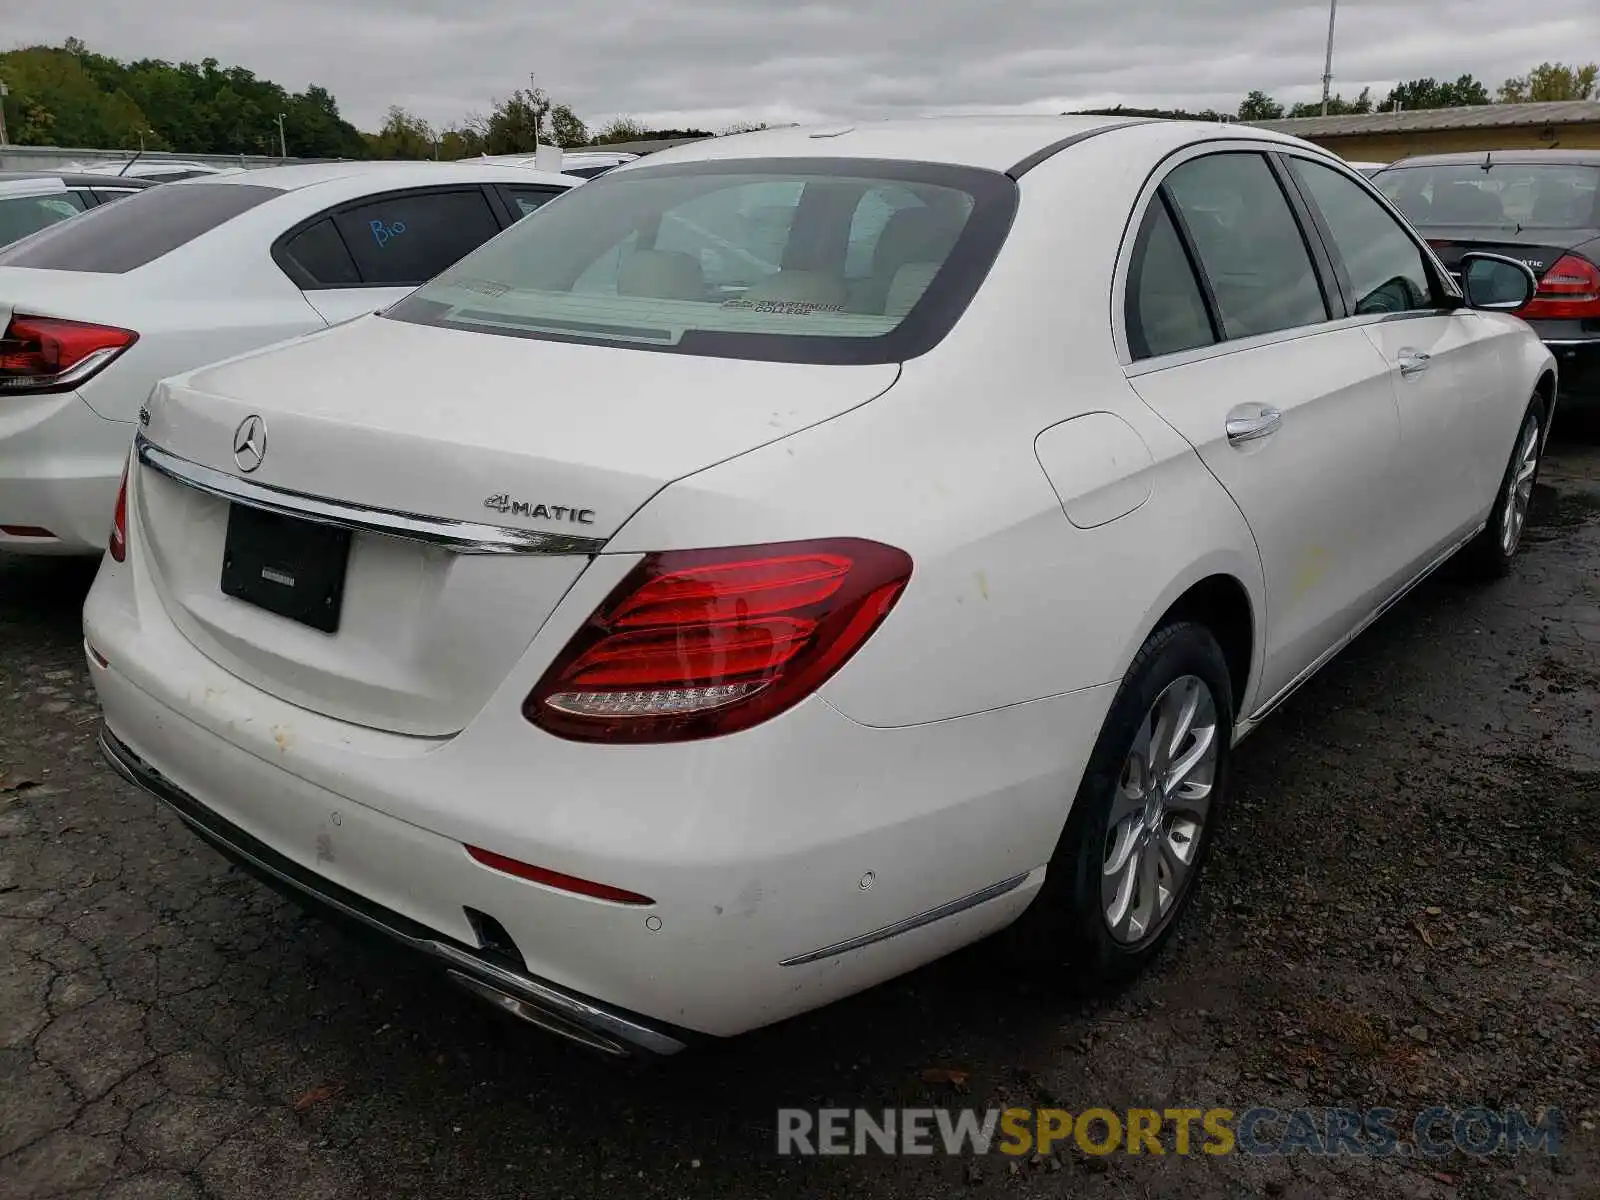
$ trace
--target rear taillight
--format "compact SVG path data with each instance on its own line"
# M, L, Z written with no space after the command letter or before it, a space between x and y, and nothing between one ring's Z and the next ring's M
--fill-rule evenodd
M1600 268L1581 255L1567 254L1558 259L1540 279L1535 298L1517 314L1528 319L1569 319L1600 318Z
M524 703L524 715L543 730L580 741L657 742L709 737L744 729L792 707L837 671L881 623L909 580L913 564L903 550L864 540L837 539L712 550L662 552L647 555L578 631Z
M127 549L127 489L129 466L125 463L114 508L112 525L109 533L107 549L113 560L119 563L125 561Z
M466 850L474 860L493 869L552 888L615 903L633 905L653 905L656 901L642 894L539 867L475 846L467 845Z
M138 334L125 329L62 319L27 316L15 313L0 338L0 393L45 393L72 389L94 375L137 340Z

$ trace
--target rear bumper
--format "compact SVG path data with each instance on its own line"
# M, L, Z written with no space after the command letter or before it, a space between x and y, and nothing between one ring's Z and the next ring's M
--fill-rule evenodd
M158 799L204 841L263 882L337 920L352 922L434 962L459 984L522 1019L561 1036L613 1055L668 1055L683 1049L693 1034L591 1000L492 959L485 952L446 937L302 867L227 820L161 775L106 727L100 737L100 749L118 774Z
M108 420L95 414L76 392L51 395L12 397L0 406L0 526L25 527L48 532L48 536L21 536L0 531L0 550L34 554L99 554L104 548L119 480L133 436L133 423Z
M1036 895L1115 685L919 726L881 730L854 723L816 696L779 718L727 738L658 747L598 747L551 738L521 717L521 701L570 629L543 629L476 720L453 738L421 738L352 725L297 707L226 672L183 637L166 611L136 516L131 513L128 560L104 559L83 614L91 671L110 733L168 789L192 799L188 819L223 832L232 848L260 845L294 869L276 871L319 897L357 897L385 930L398 930L439 958L438 945L513 967L518 989L479 975L465 978L528 1003L533 984L681 1041L674 1029L725 1037L781 1020L896 976L1010 924ZM467 845L654 898L648 906L614 903L523 880L474 860ZM587 614L612 582L602 573L574 585L570 611ZM516 953L499 957L480 917L493 917Z

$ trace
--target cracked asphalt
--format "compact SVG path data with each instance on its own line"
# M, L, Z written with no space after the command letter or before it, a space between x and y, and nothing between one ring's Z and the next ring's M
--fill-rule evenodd
M414 965L307 916L231 868L99 760L96 705L82 661L78 614L93 566L0 557L0 1196L144 1198L937 1196L1432 1198L1600 1197L1600 834L1600 737L1600 444L1589 436L1553 445L1516 575L1486 588L1438 576L1391 612L1239 749L1235 796L1194 912L1156 971L1113 1000L1068 999L1015 980L983 946L817 1014L661 1064L616 1066L511 1022ZM1388 1106L1408 1117L1433 1105L1562 1110L1561 1154L1473 1159L1149 1156L779 1158L774 1149L777 1108L1040 1105L1125 1107Z

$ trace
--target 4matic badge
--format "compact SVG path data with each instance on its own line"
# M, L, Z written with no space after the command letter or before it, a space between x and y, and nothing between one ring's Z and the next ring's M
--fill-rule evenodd
M513 499L506 493L498 493L487 498L484 502L484 507L501 514L508 514L542 520L565 520L572 523L593 524L595 520L595 513L593 509L528 502Z

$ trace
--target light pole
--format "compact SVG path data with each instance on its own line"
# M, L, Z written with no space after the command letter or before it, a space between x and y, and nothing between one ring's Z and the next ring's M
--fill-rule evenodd
M7 142L7 138L4 111L4 99L8 94L8 89L4 81L0 81L0 146L4 146Z
M1321 112L1323 116L1328 116L1332 75L1332 64L1337 0L1330 0L1330 7L1326 48L1325 69L1322 79L1323 86Z
M280 137L280 158L287 159L286 144L286 140L284 130L284 118L285 114L280 113L277 117L278 130Z

